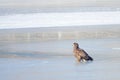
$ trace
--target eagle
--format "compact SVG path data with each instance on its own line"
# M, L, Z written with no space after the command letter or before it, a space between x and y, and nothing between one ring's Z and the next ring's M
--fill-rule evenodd
M73 52L75 57L77 58L78 62L87 61L93 61L93 58L91 56L90 57L86 51L80 48L79 49L79 44L77 43L73 43Z

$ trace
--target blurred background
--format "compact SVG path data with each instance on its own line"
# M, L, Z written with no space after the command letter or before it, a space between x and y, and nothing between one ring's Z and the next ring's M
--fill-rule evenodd
M0 41L20 41L41 40L47 40L47 39L51 40L70 39L90 38L118 38L120 37L119 33L120 17L120 1L118 0L33 0L0 0Z

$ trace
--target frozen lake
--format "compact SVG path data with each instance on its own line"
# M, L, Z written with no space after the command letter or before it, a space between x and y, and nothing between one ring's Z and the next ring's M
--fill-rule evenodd
M12 43L2 44L1 42L0 51L0 71L1 69L0 75L2 80L48 80L52 79L53 80L67 80L65 79L74 80L115 80L113 79L118 80L120 79L119 73L120 71L120 39L118 38L116 39L95 39L67 40L49 41L25 43L23 42ZM94 58L94 60L93 62L85 63L78 63L76 62L72 52L72 44L73 42L77 42L79 43L81 48L85 49L88 53L88 54Z
M3 80L120 80L119 71L120 73L120 24L120 12L119 10L111 11L112 10L107 11L103 10L104 11L93 11L89 12L89 10L85 11L65 12L39 12L33 13L35 12L29 13L28 11L26 15L23 11L27 11L22 9L23 13L19 13L19 10L12 13L11 11L5 9L6 14L5 15L4 10L1 11L0 20L0 79ZM94 61L93 62L83 63L78 63L76 62L72 52L73 46L72 47L73 42L78 42L81 48L85 49L87 51L89 55L93 57ZM23 28L21 29L14 29L16 28Z

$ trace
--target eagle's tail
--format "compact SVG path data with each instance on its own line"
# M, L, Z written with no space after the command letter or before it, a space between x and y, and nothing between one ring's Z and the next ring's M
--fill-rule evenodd
M93 61L93 58L89 56L86 56L84 59L87 61Z

